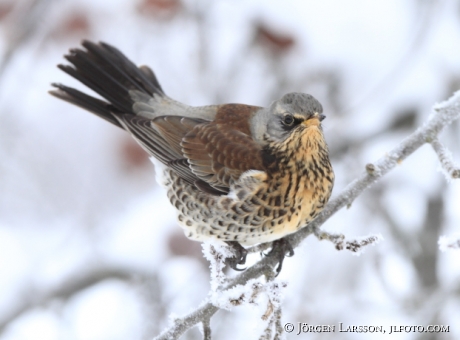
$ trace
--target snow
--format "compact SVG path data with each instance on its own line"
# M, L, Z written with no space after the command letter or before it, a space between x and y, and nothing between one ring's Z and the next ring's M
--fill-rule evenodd
M439 249L444 252L450 250L456 250L460 249L460 233L455 233L455 234L448 236L441 236L438 241Z
M276 317L275 311L279 309L282 303L284 295L284 291L288 286L287 282L278 280L265 283L263 279L260 278L256 279L251 279L243 285L238 285L229 289L213 292L211 294L210 300L213 305L225 310L231 311L242 306L250 306L252 310L252 314L265 321L270 320Z
M226 245L216 242L211 241L207 241L202 243L202 248L204 257L209 261L210 265L211 284L211 288L212 292L217 292L226 282L226 278L223 272L223 268L226 266L225 261L228 258L234 257L235 255L231 249Z

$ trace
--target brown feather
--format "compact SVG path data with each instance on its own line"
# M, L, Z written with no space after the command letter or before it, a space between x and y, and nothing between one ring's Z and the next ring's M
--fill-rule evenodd
M184 156L189 159L191 169L199 178L207 182L214 187L229 187L232 181L236 181L242 173L248 170L264 170L261 154L261 147L254 141L250 135L249 118L258 111L261 107L237 104L227 104L220 107L214 121L209 123L196 125L183 139L181 145Z
M181 143L184 136L192 130L196 125L206 123L210 121L208 121L196 118L189 118L177 116L161 116L156 118L151 121L151 125L166 141L169 145L169 149L170 148L179 154L182 154L182 150Z

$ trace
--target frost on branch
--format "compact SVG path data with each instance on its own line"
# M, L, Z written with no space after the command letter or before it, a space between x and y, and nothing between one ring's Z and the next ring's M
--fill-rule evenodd
M376 176L380 176L380 170L375 164L369 163L365 166L366 171L369 175Z
M355 255L359 256L365 251L365 247L369 245L374 245L378 243L383 240L382 234L370 235L363 237L359 237L352 240L347 240L343 234L334 234L323 231L317 229L315 232L315 236L320 240L327 240L333 243L337 250L341 250L345 249L351 251Z
M263 321L268 321L262 335L259 339L280 339L283 332L281 324L281 304L283 296L283 291L287 286L287 282L281 281L274 281L264 282L264 278L250 279L245 285L238 285L229 289L211 293L210 299L212 304L217 307L222 309L231 310L237 306L248 305L258 309L258 314Z
M281 309L279 308L274 311L272 316L269 321L263 333L259 338L259 340L269 340L273 339L274 340L283 339L284 331L281 321Z
M456 233L456 234L449 236L441 236L438 241L439 248L441 251L454 250L459 250L460 248L460 233Z
M349 250L358 256L362 254L365 250L365 247L369 245L373 245L377 244L381 241L383 241L383 237L380 233L375 235L370 235L363 237L359 237L353 240L346 240L343 242L336 245L336 249L340 250L345 249Z
M226 281L226 277L222 270L225 266L225 259L234 256L234 255L228 246L219 243L213 242L203 242L202 245L202 249L204 256L210 263L211 286L211 290L215 292L223 286Z
M199 327L201 334L202 332L203 338L205 340L210 340L211 338L211 337L210 318L206 319L204 319L201 324L201 327Z
M267 324L260 339L280 339L283 333L283 329L281 323L281 312L282 290L287 287L287 282L271 281L267 282L261 277L247 281L244 285L239 285L226 289L223 288L227 282L226 277L223 271L226 258L234 256L230 248L225 245L217 243L206 242L202 244L204 257L210 262L211 280L211 291L209 295L209 301L216 307L223 309L230 310L237 306L245 305L249 305L260 309L260 319L267 322ZM209 322L205 320L202 324L202 332L205 337L210 335Z
M274 310L280 306L282 298L282 289L288 286L286 282L271 281L266 283L264 282L263 278L250 279L246 284L233 287L226 290L211 293L211 301L213 305L222 309L231 310L233 307L247 304L255 306L266 305L266 308L261 316L262 319L267 320Z
M460 167L456 165L453 161L451 152L443 145L440 142L436 137L431 141L431 145L436 153L438 157L441 164L441 168L448 182L453 178L460 178Z

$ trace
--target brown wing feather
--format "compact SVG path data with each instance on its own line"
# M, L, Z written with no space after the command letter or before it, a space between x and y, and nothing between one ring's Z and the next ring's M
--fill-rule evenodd
M201 179L217 189L229 188L231 182L237 180L242 173L248 170L264 170L261 154L261 147L250 137L249 119L260 107L237 104L227 104L220 107L214 121L209 123L196 125L183 139L181 144L183 154L189 161L192 171Z
M176 116L161 116L152 120L151 123L152 128L155 129L168 144L168 149L173 150L182 156L182 150L181 143L186 134L193 130L194 127L200 124L210 123L209 121L201 119ZM220 195L225 194L229 191L227 187L211 186L192 172L188 159L185 158L175 159L166 164L173 169L184 179L190 183L195 185L199 190L215 195ZM203 160L208 158L207 154L202 154ZM196 162L200 162L199 158Z
M123 127L130 132L133 136L147 152L169 167L175 170L178 175L190 184L193 185L201 180L191 171L187 158L186 160L182 154L182 151L171 141L175 139L180 140L190 130L191 126L182 130L177 128L165 136L166 131L154 124L152 120L143 117L125 114L118 118ZM177 136L173 136L173 131L178 131ZM206 188L206 184L204 184L200 187ZM154 120L161 120L160 117ZM165 119L167 122L169 119ZM197 124L202 122L197 122Z
M261 154L261 147L250 137L249 119L260 107L235 104L227 104L220 107L214 121L176 116L161 116L152 120L141 117L129 115L123 115L122 123L136 138L148 152L176 171L182 178L199 189L215 195L227 193L232 182L237 180L244 171L251 170L264 170Z
M166 141L169 145L169 147L182 156L182 149L180 145L184 136L191 131L192 131L195 126L205 123L209 123L210 122L202 119L195 118L191 118L176 116L161 116L156 118L151 121L151 125Z

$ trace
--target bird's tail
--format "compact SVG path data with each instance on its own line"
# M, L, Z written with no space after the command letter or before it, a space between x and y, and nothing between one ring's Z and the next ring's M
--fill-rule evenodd
M135 102L132 95L134 90L137 97L146 95L150 98L155 94L164 97L164 93L153 71L146 66L136 67L126 56L113 46L102 42L97 44L89 41L83 41L82 46L87 49L71 49L69 54L64 57L74 66L58 64L59 68L84 84L103 97L106 101L95 98L70 87L60 84L51 84L58 89L50 91L52 95L83 108L116 125L122 127L114 115L130 113L134 114L133 106Z

